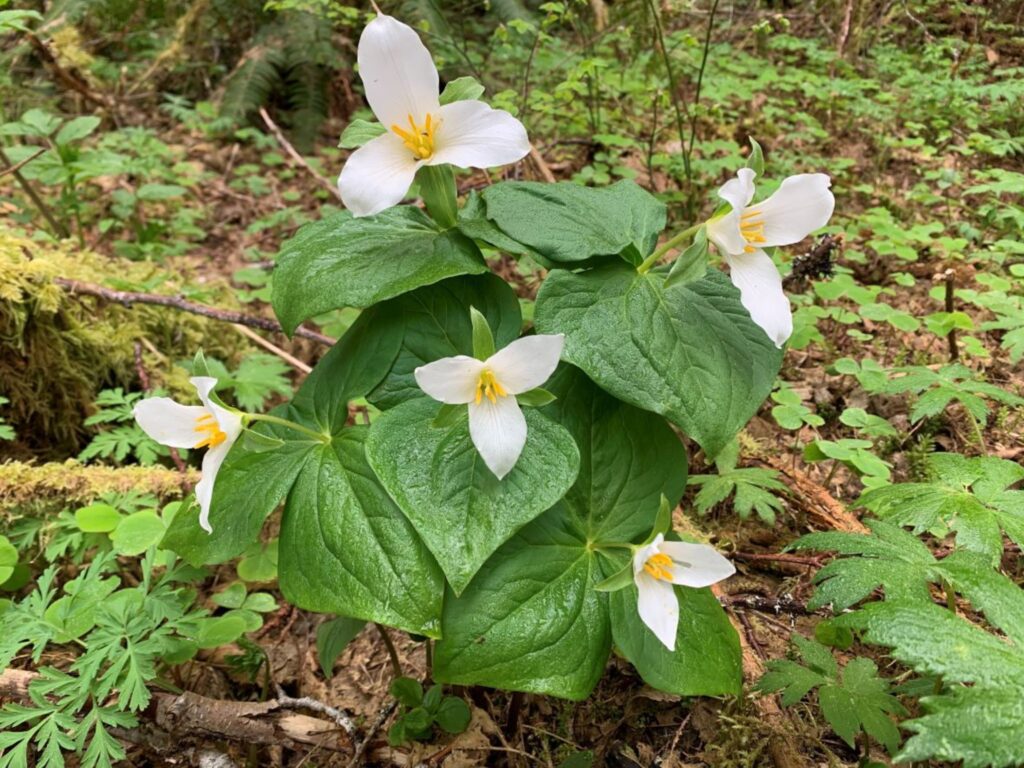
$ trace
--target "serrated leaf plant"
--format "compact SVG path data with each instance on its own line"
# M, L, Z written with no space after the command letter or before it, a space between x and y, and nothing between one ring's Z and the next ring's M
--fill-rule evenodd
M274 272L272 304L285 331L334 309L363 310L288 402L263 415L224 407L200 377L203 406L153 405L150 427L186 447L207 447L199 514L186 509L175 517L162 543L194 564L219 563L251 550L269 516L282 506L276 563L281 592L297 607L391 626L435 640L434 677L440 684L479 685L581 699L594 690L614 645L650 685L678 695L721 695L740 691L739 638L708 587L733 570L708 544L679 541L670 522L686 486L687 452L679 431L713 457L734 439L772 390L792 321L779 274L766 248L794 243L826 223L835 204L823 173L791 177L766 201L753 202L754 169L745 169L718 192L723 204L713 217L666 237L667 206L629 180L599 189L566 183L498 181L458 202L454 166L479 168L515 162L530 150L524 127L511 115L480 102L481 88L467 80L439 95L436 69L415 32L395 19L378 14L359 39L359 63L367 98L381 124L364 123L345 133L342 145L355 148L338 179L347 210L303 226L281 249ZM484 256L496 252L548 269L537 296L532 328L525 327L517 294ZM353 423L348 406L357 399L375 407L369 423ZM730 276L706 265L712 249L730 266ZM678 270L665 259L694 240ZM423 198L424 208L399 204L411 191Z
M890 692L888 681L878 676L877 665L868 658L854 657L841 670L831 651L823 645L794 634L792 638L803 663L792 660L772 660L767 663L768 670L757 683L756 689L763 692L782 691L781 704L791 706L816 690L822 712L834 731L852 748L860 731L865 733L884 745L891 754L896 752L900 742L899 730L889 715L906 715L906 710Z

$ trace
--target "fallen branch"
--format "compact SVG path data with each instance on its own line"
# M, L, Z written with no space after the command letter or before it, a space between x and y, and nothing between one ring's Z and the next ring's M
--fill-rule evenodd
M760 455L756 458L765 465L781 473L786 484L803 503L806 511L830 528L838 531L858 533L868 533L867 527L824 488L812 480L803 472L767 455Z
M294 162L312 176L319 184L327 189L340 201L341 197L340 192L336 184L324 177L315 170L309 164L287 139L283 133L264 108L260 107L259 113L265 124L279 144Z
M234 311L215 308L188 301L181 297L146 293L114 290L95 285L58 277L53 282L71 293L94 296L129 307L136 303L169 307L194 314L225 322L242 325L269 331L283 333L283 329L277 321L267 318ZM298 327L293 334L327 346L334 345L335 339L304 327Z
M296 701L305 708L304 700L273 700L265 702L240 702L214 699L189 692L178 695L155 691L149 706L139 716L178 741L185 737L223 739L249 744L293 747L300 744L343 753L353 753L353 741L349 732L337 724L292 712L289 702ZM29 671L9 669L0 674L0 697L27 700L29 684L39 675Z

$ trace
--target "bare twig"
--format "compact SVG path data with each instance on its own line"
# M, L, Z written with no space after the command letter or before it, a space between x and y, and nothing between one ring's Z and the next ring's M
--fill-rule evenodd
M0 177L9 174L15 173L23 167L49 150L49 147L41 147L36 152L11 166L0 170Z
M93 92L88 83L79 75L64 68L57 59L46 43L39 39L35 34L28 32L26 38L42 61L50 68L58 80L66 86L82 95L86 100L104 108L111 109L114 105L112 101L106 97Z
M546 182L551 183L556 183L556 178L545 160L537 149L531 144L529 155L534 164Z
M175 296L115 290L74 280L54 277L54 283L72 293L94 296L129 307L135 303L169 307L190 313L229 323L238 324L273 332L284 332L278 321L267 318L234 311L215 308L191 302L179 296ZM333 345L335 340L320 333L304 327L298 327L293 334L327 346Z
M54 216L49 207L26 178L19 171L19 166L15 168L2 148L0 148L0 159L9 167L4 171L13 175L15 179L42 215L50 225L54 234L63 239L69 237L70 233L66 226Z
M154 691L152 701L141 715L162 731L179 739L183 736L223 739L258 745L287 745L303 744L342 753L353 751L351 733L317 718L290 712L291 705L280 701L244 702L214 699L188 692L178 695ZM0 675L0 697L24 700L28 697L29 684L38 677L37 673L9 668ZM307 708L302 700L296 700L296 707Z
M238 323L234 324L235 329L252 341L287 362L298 370L308 375L313 370L310 366L262 337L247 327Z
M328 716L350 735L355 733L356 727L351 718L342 711L310 697L295 698L288 696L282 688L276 685L277 701L282 707L293 709L304 709Z
M370 726L362 740L357 745L353 755L346 768L355 768L359 765L362 758L373 739L376 733L388 719L397 706L397 700L392 700L383 707L382 707L377 717Z
M336 199L341 200L341 196L336 184L324 177L315 170L309 164L287 139L279 127L272 119L265 109L261 107L259 112L262 119L283 150L287 153L294 163L306 171L322 186L329 190Z
M945 311L949 314L953 314L955 307L954 301L955 287L955 273L953 269L947 269L944 274L945 286ZM959 358L956 329L952 325L947 336L949 351L949 357L951 362L956 362Z

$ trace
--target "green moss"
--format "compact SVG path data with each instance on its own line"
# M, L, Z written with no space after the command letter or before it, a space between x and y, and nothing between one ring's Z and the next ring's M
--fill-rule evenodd
M140 388L134 358L135 342L143 343L143 362L153 386L168 385L173 391L182 381L180 369L175 377L174 361L190 358L201 345L212 355L233 362L246 343L239 335L225 331L223 324L168 308L140 305L129 308L92 297L70 295L53 282L55 276L108 286L115 277L119 286L159 285L159 292L174 294L184 287L184 279L148 263L112 259L68 244L39 244L0 226L0 394L10 399L4 416L18 434L18 447L26 454L55 459L77 453L85 436L82 424L98 391L108 387ZM215 287L211 290L218 305L233 306L230 290ZM11 446L2 448L11 455Z
M62 463L31 464L20 462L8 462L0 464L0 510L9 511L27 506L57 508L78 504L87 504L106 494L134 492L154 495L162 501L177 500L190 490L199 479L198 471L191 469L184 473L160 467L130 467L84 466L72 460Z

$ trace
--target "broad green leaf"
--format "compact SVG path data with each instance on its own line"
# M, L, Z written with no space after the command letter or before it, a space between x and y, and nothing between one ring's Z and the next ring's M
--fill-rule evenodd
M200 648L208 649L234 642L246 632L246 624L242 617L235 615L227 615L218 617L199 619L195 639Z
M601 257L612 257L623 254L635 264L651 252L665 226L666 218L665 206L633 182L621 181L607 188L591 188L572 183L503 182L489 187L480 194L481 205L473 207L477 219L484 217L490 224L479 224L466 213L460 217L460 228L471 236L487 240L487 232L492 226L501 233L500 241L491 244L510 252L535 254L548 263L578 263Z
M345 210L304 226L282 246L274 273L272 304L284 330L290 334L304 319L341 307L367 307L384 300L456 275L481 273L487 270L477 246L459 232L442 230L423 212L413 207L405 206L390 209L375 216L356 218Z
M150 547L160 543L166 532L166 527L164 522L154 510L144 510L130 515L124 518L110 535L111 541L117 553L123 555L140 555Z
M386 133L387 129L384 125L378 122L373 122L358 118L351 121L345 128L340 138L338 146L345 149L355 149L362 146L377 137Z
M566 333L564 359L582 368L599 386L624 401L665 416L701 444L708 455L716 455L749 420L770 392L783 356L740 304L738 292L726 276L712 269L701 280L664 289L664 277L657 273L638 274L627 265L617 264L579 274L561 270L550 273L537 298L535 322L540 334Z
M75 521L81 531L88 533L108 533L114 530L123 517L116 508L104 503L95 503L75 511Z
M608 594L614 644L637 670L645 682L659 690L684 696L738 694L742 687L741 655L738 637L723 609L709 589L693 589L675 586L680 616L675 651L669 651L643 623L637 611L637 587L633 586ZM625 558L605 561L605 572L609 575L622 567Z
M282 521L279 558L279 583L286 600L304 609L338 614L382 623L431 637L439 637L443 578L435 562L409 522L380 485L366 462L364 449L367 427L346 428L330 446L318 446L304 465L287 499Z
M563 364L546 386L559 398L541 411L569 430L580 452L580 470L576 481L562 502L589 540L608 543L638 541L651 530L663 495L672 509L678 504L685 488L688 462L685 449L677 436L662 418L619 401L599 388L579 369Z
M436 644L434 673L438 680L454 684L481 685L557 696L574 700L585 699L603 674L611 644L606 594L594 591L593 585L602 578L593 552L587 549L583 533L568 525L557 508L531 523L496 553L460 597L449 595L445 602L443 639Z
M483 85L473 78L468 76L464 76L455 79L448 82L445 87L440 96L440 104L443 105L464 100L479 100L482 96L485 90Z
M6 537L0 535L0 584L4 584L13 576L18 565L18 554L17 550Z
M59 130L54 138L54 143L58 145L65 145L84 138L92 133L99 125L101 121L99 117L91 116L79 116L68 121Z
M370 402L385 411L411 398L422 396L413 374L415 368L445 357L474 354L469 307L473 307L486 318L493 335L496 348L500 349L520 336L522 320L518 299L508 284L496 276L489 274L454 278L415 291L382 304L374 309L378 316L403 318L405 322L401 348L390 372L369 396Z
M318 659L324 675L328 680L333 676L334 664L347 645L357 636L365 625L365 621L340 616L323 623L317 628L316 637L316 643Z
M469 437L468 418L465 413L447 427L432 426L440 404L425 397L408 402L386 412L374 422L366 449L372 468L433 553L456 593L460 594L486 559L519 529L561 498L574 481L579 467L579 454L569 434L561 427L530 408L525 413L529 437L515 468L500 482L485 464Z
M463 733L467 729L471 719L471 711L463 699L452 696L447 696L442 700L434 717L435 723L444 731L451 734Z

